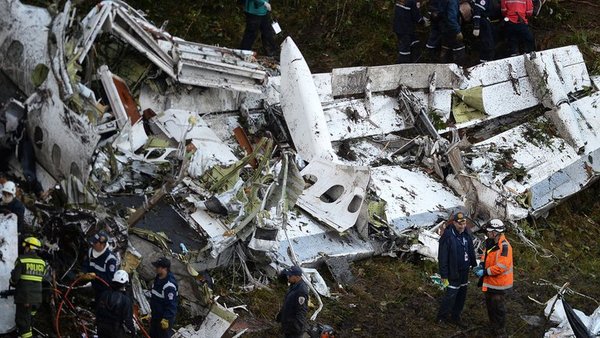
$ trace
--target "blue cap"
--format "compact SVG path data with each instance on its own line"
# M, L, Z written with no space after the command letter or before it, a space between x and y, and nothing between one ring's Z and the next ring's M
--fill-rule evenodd
M287 276L302 276L303 272L301 268L298 266L293 266L289 268L284 270L283 273Z
M88 242L92 245L98 242L103 243L109 242L108 241L109 237L107 233L105 231L101 230L93 236L89 238Z

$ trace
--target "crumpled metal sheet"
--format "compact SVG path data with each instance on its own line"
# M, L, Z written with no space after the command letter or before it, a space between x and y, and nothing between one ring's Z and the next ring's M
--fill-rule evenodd
M0 215L0 291L4 291L9 289L9 281L11 272L14 267L14 263L18 256L18 248L17 217L13 214L7 215ZM3 313L0 317L0 334L8 333L15 327L15 315L16 309L13 297L5 298L0 298L0 313Z

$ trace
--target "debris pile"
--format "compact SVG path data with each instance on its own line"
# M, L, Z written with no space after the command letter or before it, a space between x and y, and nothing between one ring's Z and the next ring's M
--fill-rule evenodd
M598 84L591 81L578 47L571 46L490 62L465 70L455 65L413 64L335 69L328 74L312 74L291 37L283 41L280 66L255 58L254 53L184 41L149 22L143 14L121 1L102 1L79 22L70 1L57 13L11 0L0 3L0 46L2 147L23 149L11 159L11 169L32 186L40 186L38 202L30 204L32 229L43 235L49 251L55 253L56 282L66 284L84 254L84 237L103 228L113 236L111 244L127 272L135 272L132 284L141 315L150 312L143 292L153 273L149 263L166 254L174 259L172 270L180 281L181 304L189 316L206 318L200 326L183 327L177 336L222 336L238 315L206 294L197 279L204 271L235 264L242 265L246 290L264 286L266 278L293 264L304 266L317 294L328 296L329 290L317 270L308 269L326 263L339 283L349 283L348 262L375 255L410 250L435 259L437 242L433 228L455 211L463 210L479 221L498 217L513 222L531 215L538 216L598 178L600 170L600 125ZM409 232L420 244L405 240Z

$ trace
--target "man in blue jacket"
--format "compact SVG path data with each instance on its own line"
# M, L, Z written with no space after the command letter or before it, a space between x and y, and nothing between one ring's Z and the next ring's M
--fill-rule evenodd
M297 266L293 266L290 268L283 271L287 278L290 285L282 307L277 315L277 321L281 323L283 333L286 338L298 338L302 337L306 331L306 316L308 309L308 288L302 278L302 269Z
M151 338L167 338L172 336L173 332L173 327L177 311L178 299L178 284L174 276L170 271L171 261L165 257L163 257L152 263L156 270L157 274L152 288L150 304L151 308L151 321L150 334Z
M100 231L88 240L91 246L88 252L88 256L85 261L82 268L83 272L82 279L87 280L92 282L92 287L94 291L96 303L104 291L110 290L110 287L106 285L111 282L118 267L116 256L112 252L108 246L109 235L104 231ZM101 278L104 282L98 280L96 277Z
M446 293L443 298L438 312L437 319L438 323L450 322L464 328L460 317L465 303L467 291L469 271L471 267L477 266L476 258L472 238L466 229L466 219L461 211L454 216L453 222L446 228L439 241L438 257L439 269L439 273L446 288Z
M411 48L419 42L416 37L415 32L415 24L425 21L424 20L419 11L416 0L396 0L393 27L394 32L397 36L398 40L398 54L397 63L409 63L414 61L411 55Z
M246 15L246 25L244 34L240 48L244 50L251 50L260 29L262 42L266 55L271 57L276 56L277 48L274 38L274 32L271 25L272 21L270 16L271 8L270 0L244 0L244 11Z
M442 41L441 62L453 62L464 67L466 55L465 46L463 42L463 35L461 31L460 19L459 0L441 0L441 17Z
M500 12L500 6L494 6L494 0L473 0L473 36L479 39L479 59L481 63L494 60L495 49L494 29L492 24L492 20L497 19Z

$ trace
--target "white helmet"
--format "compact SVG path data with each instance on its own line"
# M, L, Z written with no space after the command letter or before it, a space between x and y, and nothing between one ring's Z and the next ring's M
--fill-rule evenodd
M117 270L114 275L112 281L112 282L116 282L121 284L125 284L129 282L129 276L127 272L123 270Z
M497 219L493 219L492 218L486 227L486 231L494 231L499 233L503 233L505 230L505 226L503 222L501 220Z
M2 188L2 192L6 192L12 194L14 197L16 194L16 187L15 183L11 181L7 181L3 186Z

